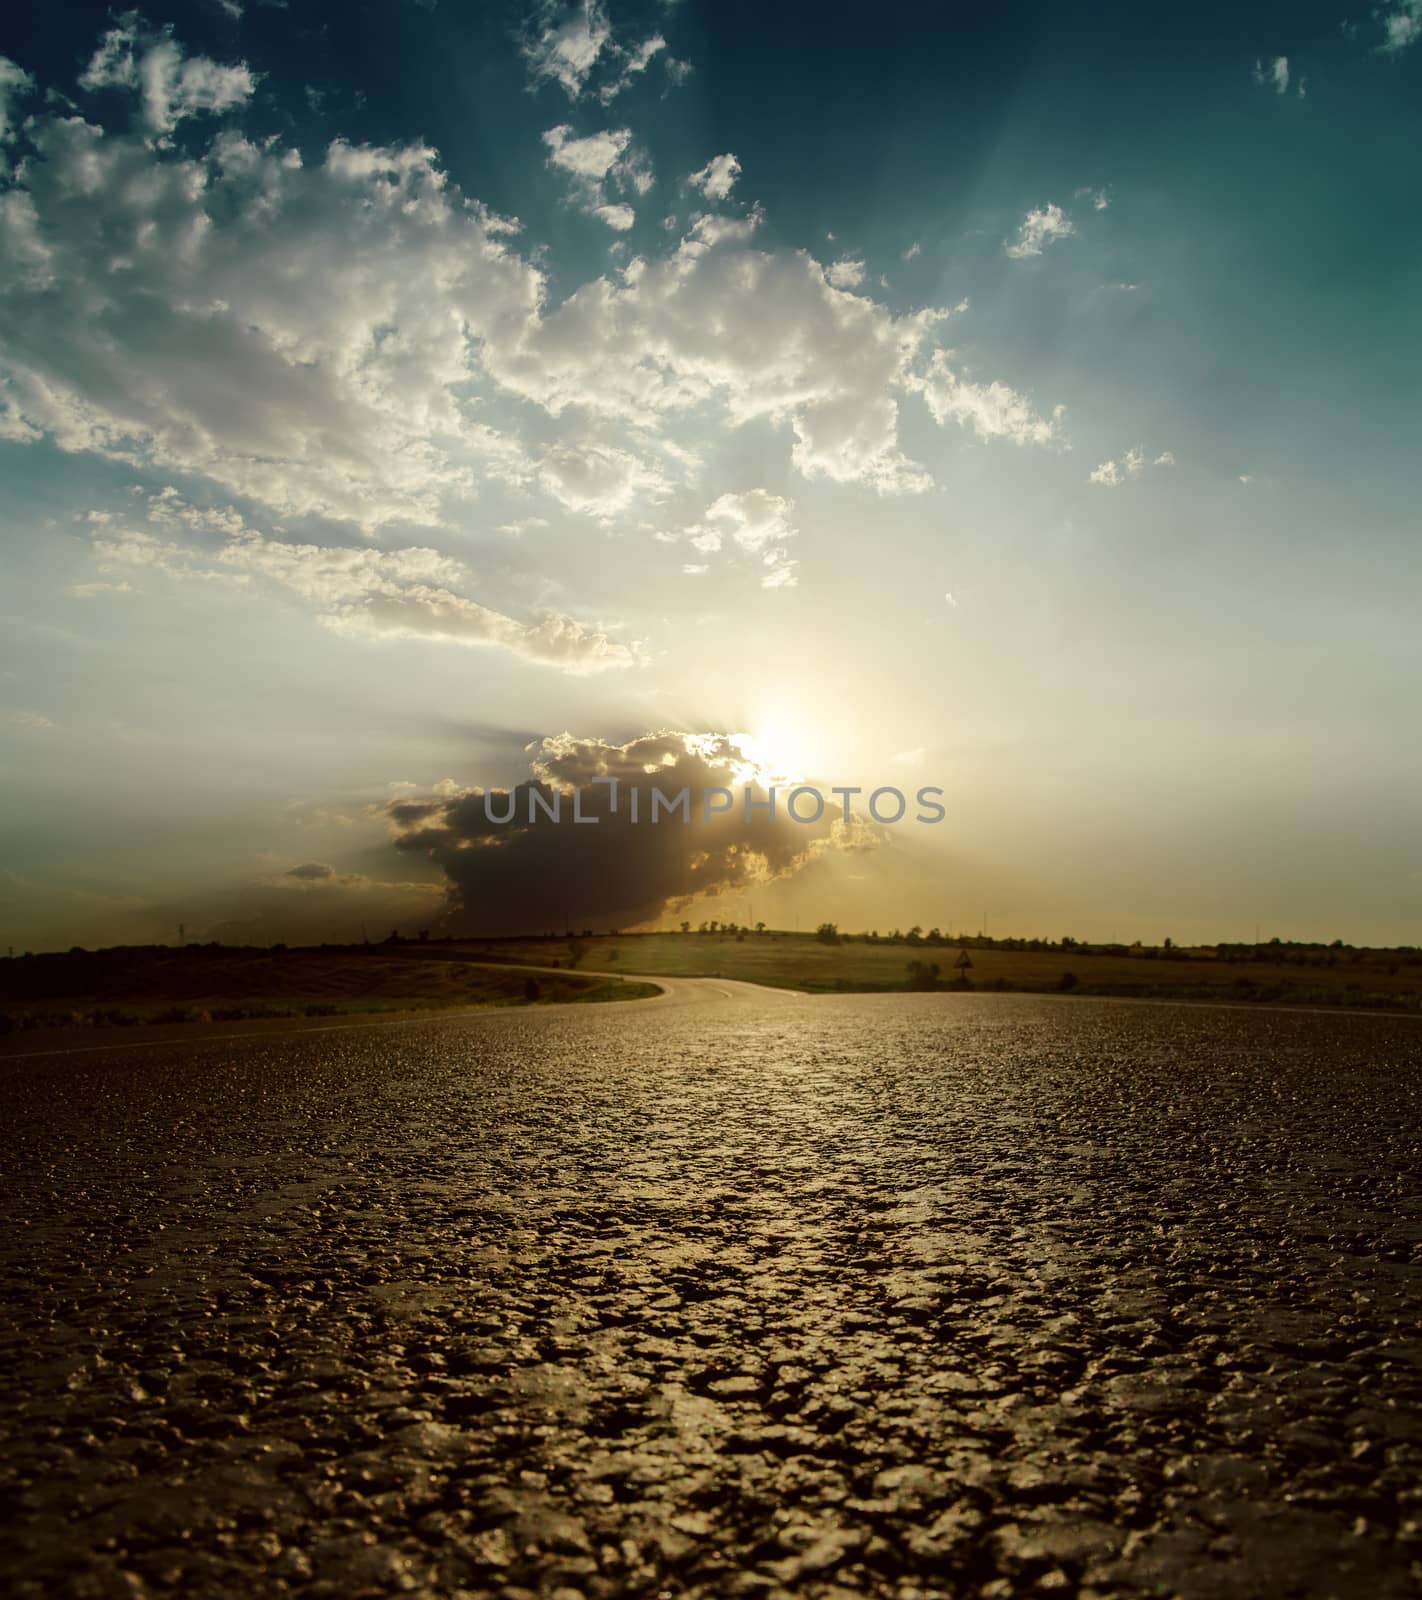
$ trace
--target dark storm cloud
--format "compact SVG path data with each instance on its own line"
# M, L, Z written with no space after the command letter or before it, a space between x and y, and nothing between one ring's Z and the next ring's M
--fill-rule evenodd
M730 736L657 732L617 745L565 735L541 741L531 762L531 777L511 791L479 789L392 801L386 809L400 850L426 855L450 880L450 927L456 931L493 933L634 926L683 907L697 897L719 895L790 875L827 850L871 848L874 834L857 820L846 826L830 808L816 824L799 824L784 815L785 790L781 789L774 818L761 806L746 812L743 790L755 777L752 761ZM664 811L652 822L654 788L668 800L687 790L691 820ZM705 818L702 807L708 789L731 789L735 801L729 810ZM540 812L529 822L531 792L551 806L558 797L562 816L556 823ZM578 791L580 813L596 823L573 821L571 792ZM605 779L617 779L615 809L612 789Z

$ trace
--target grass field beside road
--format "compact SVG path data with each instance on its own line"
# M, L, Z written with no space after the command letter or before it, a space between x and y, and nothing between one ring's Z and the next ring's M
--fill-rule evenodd
M341 1016L400 1011L558 1003L584 1003L645 997L657 992L655 986L591 971L526 973L505 963L481 964L446 946L415 944L275 950L207 946L130 948L14 958L0 962L0 1033L37 1027L98 1028L181 1022L225 1022L264 1018Z
M1101 996L1306 1004L1422 1011L1422 958L1414 952L1313 950L1272 958L1266 945L1261 959L1225 960L1212 949L1107 954L1082 947L1028 951L981 947L976 941L935 945L886 940L867 942L857 935L831 945L810 934L747 931L743 933L664 933L470 942L456 946L484 959L567 965L580 945L575 970L728 978L817 992L868 992L915 987L908 964L920 963L919 985L927 986L921 967L938 964L937 985L946 988L963 978L977 991L1057 992ZM972 966L960 970L955 964L964 949Z

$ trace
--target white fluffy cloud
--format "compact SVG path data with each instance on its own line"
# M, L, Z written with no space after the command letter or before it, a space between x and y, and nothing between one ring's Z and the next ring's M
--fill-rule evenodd
M543 487L565 507L609 521L640 498L658 498L667 491L666 481L656 468L629 451L604 444L585 442L560 444L547 450L539 466Z
M797 534L792 522L793 502L759 488L747 491L722 494L706 508L701 521L686 529L683 536L701 555L718 553L728 544L755 558L762 588L794 587L798 562L789 557L784 544ZM708 570L706 565L690 564L682 569L689 575L701 575Z
M537 27L525 42L524 53L533 79L557 82L572 99L579 95L612 33L605 7L599 0L584 0L570 7L561 6L550 0L540 9Z
M463 563L424 546L381 551L367 546L323 546L272 539L247 526L236 510L192 507L170 487L149 499L147 527L131 527L103 514L92 519L97 530L94 545L101 564L108 569L155 569L175 579L226 583L236 586L273 585L300 598L332 632L378 638L425 638L469 645L497 645L533 661L581 674L636 664L641 658L640 646L620 643L564 614L543 613L531 621L516 620L460 593L469 576ZM177 532L191 536L183 542L163 535Z
M1059 439L1064 406L1057 406L1049 417L1040 416L1027 398L1004 383L975 384L959 377L951 368L949 352L935 351L920 385L928 408L939 424L955 421L969 428L980 440L1007 439L1016 444L1047 445Z
M862 287L866 280L866 268L863 260L841 259L829 265L826 269L826 278L836 289L851 290Z
M690 175L688 181L691 186L699 190L712 200L723 200L728 198L741 171L740 162L734 154L726 153L715 157L702 168Z
M1005 244L1006 255L1014 259L1023 259L1041 255L1046 245L1074 234L1076 229L1061 207L1052 202L1042 207L1029 211L1024 218L1015 237Z
M898 315L872 297L858 261L823 264L805 251L756 249L758 216L696 215L684 236L552 300L549 276L519 241L519 224L495 216L452 186L432 150L332 144L308 159L278 140L192 124L182 148L154 132L178 116L245 100L246 68L216 69L126 20L107 35L85 77L106 87L105 116L128 107L134 126L109 129L55 101L20 131L18 175L0 185L0 435L97 455L166 477L183 475L261 510L255 520L344 522L374 539L389 527L466 528L472 501L493 490L522 502L515 516L560 508L604 522L647 513L676 489L717 501L702 464L744 424L771 423L802 476L890 493L923 492L933 479L901 446L900 408L923 400L937 422L959 421L980 437L1047 443L1057 426L1006 385L965 383L932 347L945 310ZM635 194L652 180L627 128L580 136L564 124L544 135L548 159L622 232L632 207L606 197L608 186ZM468 603L428 599L410 613L530 651L525 624L481 621ZM772 540L764 583L790 584L795 568ZM705 168L707 193L734 178L729 154ZM364 621L399 610L390 595L355 606ZM723 517L710 522L732 547L745 547ZM206 563L230 578L238 562Z
M711 245L704 230L658 260L631 262L620 283L604 277L582 287L554 311L527 326L516 345L487 347L484 361L501 384L555 414L576 406L647 428L692 412L722 412L733 427L761 417L790 424L793 462L806 476L865 483L884 491L922 490L931 480L898 447L898 394L911 390L913 361L942 314L932 311L897 317L874 301L833 288L819 263L803 252L765 253L743 246L741 228Z
M168 29L156 33L145 28L136 13L130 12L105 36L78 83L88 90L111 88L136 89L141 95L144 119L150 131L160 135L170 133L180 120L202 113L218 114L241 106L252 95L257 80L245 64L222 65L204 56L186 57Z
M1119 459L1108 460L1097 467L1089 474L1089 482L1102 487L1115 488L1140 475L1147 466L1170 467L1175 465L1174 453L1167 450L1150 459L1140 447L1133 447L1125 452Z
M625 49L616 46L612 48L618 60L616 75L600 88L598 98L607 105L636 78L644 72L652 60L666 49L666 40L659 34L653 34L636 46Z
M573 100L593 91L592 78L602 78L595 95L604 105L611 102L648 68L649 64L666 50L666 39L658 32L633 45L617 42L603 0L576 0L572 5L560 0L544 0L524 40L523 52L533 83L554 82ZM683 64L667 60L667 70L673 82L681 82Z
M630 129L609 130L583 137L575 137L570 126L562 124L543 133L549 164L568 174L585 209L618 231L627 231L636 220L631 205L609 199L609 191L645 194L653 183L652 169L644 154L634 145Z
M431 150L356 148L338 141L310 168L295 153L223 132L200 159L154 150L137 137L110 134L77 116L46 116L31 126L38 159L26 164L23 183L0 193L0 384L11 437L47 433L63 448L198 475L285 515L323 515L372 530L395 519L436 526L444 496L472 493L475 473L518 480L532 471L517 443L482 424L463 395L476 375L475 344L525 320L538 307L542 277L508 248L509 225L449 193Z

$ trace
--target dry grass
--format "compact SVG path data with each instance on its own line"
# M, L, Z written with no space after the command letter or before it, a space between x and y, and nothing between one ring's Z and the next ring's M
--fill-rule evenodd
M1306 951L1292 958L1229 962L1210 950L1100 954L1082 948L1021 951L968 947L972 967L961 975L954 965L961 947L854 939L826 945L812 935L769 932L762 934L659 934L596 936L585 939L576 969L656 975L721 977L813 991L901 990L909 986L908 962L938 963L941 986L965 976L975 989L1190 999L1257 1001L1422 1010L1422 956L1400 951ZM457 946L484 959L569 964L571 944L563 938L471 942Z
M653 986L590 973L526 973L501 963L486 966L447 946L411 945L280 951L193 947L175 950L156 947L18 958L0 962L0 1031L59 1026L122 1026L149 1023L228 1021L262 1018L338 1016L377 1012L598 1001L639 997L657 992Z

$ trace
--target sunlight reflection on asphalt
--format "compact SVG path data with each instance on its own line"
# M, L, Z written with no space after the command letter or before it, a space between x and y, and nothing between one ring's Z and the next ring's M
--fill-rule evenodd
M1413 1595L1422 1547L1420 1029L1394 1019L963 996L806 997L680 981L658 1002L504 1013L5 1064L4 1233L3 1560L14 1595L543 1594L1199 1595Z

